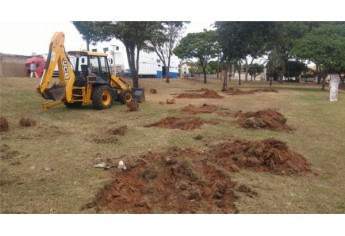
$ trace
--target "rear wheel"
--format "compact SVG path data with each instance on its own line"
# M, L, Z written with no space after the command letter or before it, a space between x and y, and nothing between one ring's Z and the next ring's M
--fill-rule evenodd
M132 101L133 100L133 96L132 92L128 90L125 90L121 92L121 94L120 99L123 104L126 104Z
M92 103L94 108L97 109L106 109L111 107L113 102L113 95L111 90L109 86L105 85L101 85L103 86L98 86L93 88L92 95Z

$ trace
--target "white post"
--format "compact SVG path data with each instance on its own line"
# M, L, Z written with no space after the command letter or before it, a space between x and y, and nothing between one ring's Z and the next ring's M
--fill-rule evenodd
M340 79L339 74L330 74L330 101L337 101L338 99L338 88L340 81Z
M115 60L115 56L116 46L118 46L114 44L110 45L113 46L113 56L114 70L114 74L116 77L116 67Z

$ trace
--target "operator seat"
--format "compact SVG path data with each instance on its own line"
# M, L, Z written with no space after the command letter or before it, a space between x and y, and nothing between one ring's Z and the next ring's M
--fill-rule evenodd
M84 77L86 79L88 75L88 66L86 65L81 65L81 68L82 74Z

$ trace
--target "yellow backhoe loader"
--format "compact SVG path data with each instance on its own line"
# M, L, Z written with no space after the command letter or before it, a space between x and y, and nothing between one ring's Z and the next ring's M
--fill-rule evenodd
M114 101L118 100L123 103L129 103L133 98L133 92L131 87L126 82L111 74L107 58L107 54L103 53L86 51L71 51L66 53L64 46L65 36L63 32L56 32L53 36L49 45L49 51L47 59L46 66L36 90L45 99L50 100L42 105L44 110L64 103L68 107L78 107L84 104L92 104L95 109L106 109L111 107ZM53 74L57 64L59 77L54 79ZM71 63L69 56L74 59L74 64Z

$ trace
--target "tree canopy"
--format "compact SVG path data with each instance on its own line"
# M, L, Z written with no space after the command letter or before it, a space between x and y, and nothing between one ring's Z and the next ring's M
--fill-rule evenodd
M175 55L182 59L189 59L196 58L202 68L204 76L204 83L207 83L206 74L206 69L208 61L216 56L218 52L217 35L216 31L209 31L205 30L204 32L196 33L190 33L180 41L180 43L173 51Z

